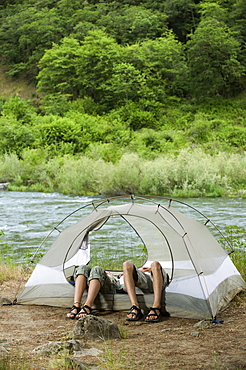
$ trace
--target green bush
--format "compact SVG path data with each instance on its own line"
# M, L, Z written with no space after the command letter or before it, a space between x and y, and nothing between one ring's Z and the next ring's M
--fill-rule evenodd
M0 154L9 153L15 153L21 157L24 148L32 147L35 141L35 132L32 127L22 125L17 122L15 118L10 118L0 117L0 138L1 136L0 145Z
M0 181L3 182L17 182L21 177L23 166L23 162L20 161L16 154L12 153L10 154L5 154L1 156L0 157Z
M211 155L200 149L192 149L185 148L177 153L160 155L151 160L144 159L135 153L124 153L118 161L117 157L121 154L120 150L114 152L114 147L110 144L91 148L90 157L69 155L50 157L48 150L24 150L23 159L19 160L15 155L5 155L0 158L0 176L5 181L11 181L10 189L14 190L57 191L67 194L77 194L84 195L104 193L112 195L130 193L150 195L193 196L246 196L245 180L246 154L237 154L219 153ZM115 162L108 159L114 155Z
M30 124L33 118L36 114L35 109L28 100L21 99L18 95L14 95L8 99L7 100L2 106L2 109L1 114L6 117L11 117L23 123Z

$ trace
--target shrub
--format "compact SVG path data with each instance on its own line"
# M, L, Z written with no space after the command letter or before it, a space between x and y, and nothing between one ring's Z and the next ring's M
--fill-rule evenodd
M14 118L18 121L20 121L24 123L31 123L31 122L33 118L36 114L34 107L32 106L28 100L24 100L19 97L18 95L15 95L11 97L3 104L2 109L2 115L6 117L10 117Z
M0 144L0 154L15 152L19 157L21 157L23 149L32 146L35 140L35 132L32 127L22 125L17 122L15 118L0 118L0 135L1 139Z
M0 157L0 181L3 182L13 182L17 180L20 176L22 172L23 163L19 160L16 154L12 153L10 154L5 154L1 156Z

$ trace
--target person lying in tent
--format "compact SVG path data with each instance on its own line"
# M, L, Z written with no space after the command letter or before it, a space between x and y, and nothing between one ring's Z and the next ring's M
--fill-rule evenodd
M135 285L145 293L154 293L154 300L153 304L150 308L145 320L147 322L158 322L162 316L161 307L162 293L169 281L168 275L157 261L153 262L150 267L145 267L138 269L130 262L123 262L123 274L117 278L98 266L91 268L86 265L79 266L76 270L75 275L75 284L74 303L70 311L65 318L70 319L78 319L92 313L92 306L96 297L100 291L106 293L113 293L123 291L127 292L132 305L126 319L128 321L137 321L143 318L143 314L138 304L135 289ZM85 303L81 308L81 303L82 297L88 286L87 297Z

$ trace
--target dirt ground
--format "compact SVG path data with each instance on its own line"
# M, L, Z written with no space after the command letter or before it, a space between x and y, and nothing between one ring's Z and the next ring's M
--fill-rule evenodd
M199 321L171 317L152 324L143 322L129 323L125 320L126 312L95 313L98 315L117 323L120 328L124 338L120 340L104 341L99 340L86 343L86 348L95 348L101 350L101 354L80 357L73 355L68 356L81 362L93 364L87 368L112 369L172 369L226 369L231 370L246 369L246 296L245 292L235 298L231 305L216 318L225 322L223 323L209 324L209 328L198 328L193 326ZM72 320L66 320L65 316L68 310L61 308L56 308L44 306L5 305L0 308L0 340L8 352L12 362L12 367L7 367L3 359L5 355L0 352L0 369L33 369L42 370L54 368L65 369L60 361L57 355L46 356L34 353L33 349L50 341L62 340L68 338L76 323ZM11 300L15 297L18 281L8 282L0 284L0 297L6 297ZM26 364L15 367L15 363Z

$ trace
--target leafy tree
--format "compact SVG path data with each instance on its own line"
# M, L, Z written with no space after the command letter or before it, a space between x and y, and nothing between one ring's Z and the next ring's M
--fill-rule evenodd
M79 41L75 39L67 37L63 39L61 45L53 44L53 47L45 52L39 63L39 67L40 71L37 77L38 81L37 88L38 86L39 91L43 91L47 93L56 93L67 94L73 98L77 98L79 93L79 84L77 75L76 70L76 66L78 62L80 45Z
M167 29L166 22L166 18L165 14L147 9L139 5L140 6L124 6L119 9L114 10L110 11L105 15L103 15L98 19L96 24L101 27L104 27L107 33L116 39L119 44L131 44L148 39L154 39L161 36Z
M111 78L114 66L122 60L122 48L117 44L115 40L102 31L98 30L99 31L90 31L88 36L85 37L83 44L78 50L78 57L76 69L77 78L80 88L80 96L83 97L87 96L92 97L94 101L103 103L103 87L107 80Z
M229 19L228 21L231 28L237 33L236 36L242 46L243 55L242 56L241 61L246 67L246 13L246 2L243 0L236 0L238 1L233 1L233 3L231 7L231 11L229 13Z
M60 19L55 9L44 8L38 11L35 6L29 6L15 13L6 16L0 27L1 51L1 56L9 67L9 74L14 76L23 71L28 74L30 78L33 78L37 72L36 65L43 54L45 49L51 47L52 43L58 41L62 36L63 30Z
M187 35L194 31L198 22L198 14L196 9L196 5L194 0L166 0L164 3L164 12L167 16L168 27L174 32L179 41L183 42L187 42Z
M172 32L168 32L163 37L153 40L148 40L143 42L139 45L134 45L126 49L126 57L129 63L130 62L145 75L146 81L146 85L148 89L148 98L152 98L155 100L164 101L168 94L180 94L185 87L187 68L183 47L181 43L175 39L175 37Z
M192 94L199 96L212 96L219 94L224 96L230 94L239 89L245 70L239 60L240 52L240 44L233 36L232 32L223 22L211 17L205 17L200 23L187 45L188 62L190 70L190 86Z
M104 99L111 102L111 108L114 104L114 102L121 103L130 100L137 101L142 95L144 86L146 82L144 77L139 70L136 69L132 64L126 63L120 63L113 67L112 76L105 83L101 85L101 89L105 92Z

